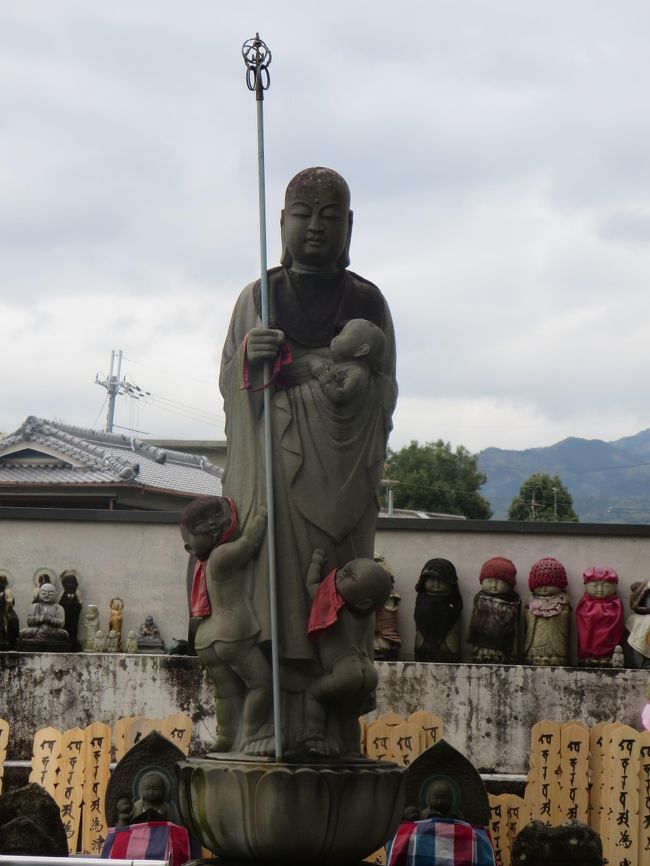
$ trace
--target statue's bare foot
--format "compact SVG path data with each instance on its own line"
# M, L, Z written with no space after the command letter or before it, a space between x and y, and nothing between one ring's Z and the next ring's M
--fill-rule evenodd
M299 739L299 743L307 754L322 757L337 757L340 753L338 747L319 732L311 730L304 733Z
M218 735L213 748L212 751L219 752L226 752L231 750L233 743L233 739L225 735Z
M269 756L274 756L275 752L275 745L274 730L272 725L264 725L251 737L242 745L242 751L244 754L268 757Z

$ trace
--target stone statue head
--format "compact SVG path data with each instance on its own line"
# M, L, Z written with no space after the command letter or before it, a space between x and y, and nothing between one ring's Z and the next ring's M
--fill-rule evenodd
M52 584L48 583L43 583L40 588L38 598L40 602L48 604L54 603L56 598L56 589Z
M428 778L421 786L418 797L420 808L420 814L422 818L439 817L460 817L461 794L458 783L450 777L442 774L437 774Z
M65 570L60 577L60 581L64 591L68 593L74 593L78 588L78 579L74 570Z
M332 273L346 268L349 264L349 254L353 217L350 207L350 191L345 179L330 168L314 167L303 170L290 181L285 194L285 206L281 214L281 226L282 248L281 262L284 267L311 272Z
M201 497L190 502L181 515L180 529L186 551L202 561L206 560L216 545L235 537L237 526L237 513L234 503L228 497Z
M425 592L432 595L447 595L451 594L453 588L458 586L458 577L455 567L451 561L443 558L434 558L427 561L424 565L415 587L416 592Z
M86 607L85 616L86 621L91 622L98 621L99 617L99 611L96 605L90 604Z
M380 365L384 356L386 339L382 330L376 324L364 319L352 319L347 322L336 337L331 340L330 347L332 357L335 362L358 360L363 360L372 370Z
M392 587L391 577L385 569L379 564L370 559L360 558L351 561L336 571L336 588L345 601L347 606L357 613L362 614L369 614L383 605L390 595Z
M167 798L168 792L168 783L162 773L155 771L151 771L144 774L139 780L137 793L139 797L153 808L157 805L162 805Z

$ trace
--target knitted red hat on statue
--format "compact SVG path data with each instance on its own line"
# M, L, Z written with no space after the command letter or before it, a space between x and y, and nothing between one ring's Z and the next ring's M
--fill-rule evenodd
M596 566L591 566L583 572L583 579L584 583L595 581L601 581L618 584L619 578L617 573L612 567Z
M516 585L516 578L517 570L514 564L511 560L504 557L494 557L484 562L480 571L479 579L481 583L486 579L499 579L504 581L512 587Z
M567 587L568 583L567 575L565 567L557 559L550 557L539 559L532 567L529 574L529 587L531 592L540 587L551 586L563 589Z

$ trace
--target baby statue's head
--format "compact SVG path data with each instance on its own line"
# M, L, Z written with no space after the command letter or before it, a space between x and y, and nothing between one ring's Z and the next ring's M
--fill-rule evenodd
M186 552L196 555L201 562L207 560L211 551L218 545L234 538L237 528L237 510L233 501L228 497L203 497L194 500L186 507L181 516L180 529Z
M481 584L482 591L492 595L498 595L503 594L514 589L517 571L514 563L509 559L501 556L489 559L482 565L479 577Z
M392 587L391 577L383 566L367 558L356 558L337 570L335 581L337 590L345 601L347 606L357 614L368 615L383 605L390 595Z
M330 344L332 359L336 362L359 360L365 362L372 370L380 365L385 351L385 336L382 330L376 325L366 319L352 319L347 322L338 335L333 338Z
M549 597L560 594L566 590L568 583L566 570L563 564L553 557L546 557L534 563L529 574L529 587L534 595L538 597Z
M611 597L617 593L617 585L619 580L617 572L613 568L600 566L594 566L587 569L583 572L583 580L586 594L596 598Z

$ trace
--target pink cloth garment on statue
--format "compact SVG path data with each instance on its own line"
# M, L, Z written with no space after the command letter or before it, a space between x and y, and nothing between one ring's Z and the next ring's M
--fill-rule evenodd
M337 590L335 581L337 569L333 569L320 584L311 607L307 630L308 638L317 639L321 632L327 629L337 621L340 609L345 605L345 601Z
M650 702L646 703L641 713L641 717L642 727L646 730L650 730Z
M611 655L616 645L621 645L623 641L624 629L624 616L622 603L618 596L594 598L585 593L576 608L576 622L578 638L578 658L601 658Z
M564 610L569 601L568 595L563 592L556 596L548 597L533 597L528 604L528 608L533 615L540 616L548 618L559 614Z

